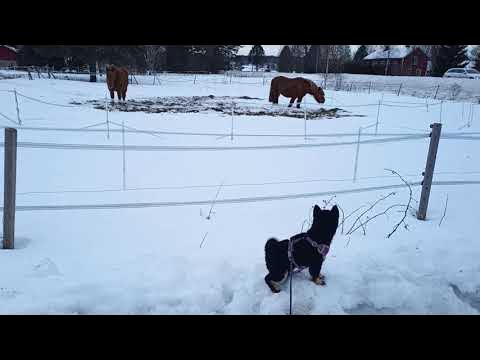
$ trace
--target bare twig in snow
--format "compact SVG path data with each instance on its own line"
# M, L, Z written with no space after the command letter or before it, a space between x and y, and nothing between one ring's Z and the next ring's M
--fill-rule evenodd
M342 214L341 229L341 234L343 234L344 226L343 227L344 221L344 212L342 208L337 204L337 207L341 210Z
M443 215L439 223L439 226L441 226L441 224L446 214L448 202L448 194L447 194L445 206Z
M334 196L333 196L327 201L323 200L324 204L323 208L324 210L336 196L335 194Z
M407 207L407 205L396 204L391 206L390 206L384 210L384 211L373 216L368 218L363 224L362 223L353 229L349 234L349 235L352 234L361 227L362 227L362 225L365 225L372 220L382 215L387 215L387 212L391 209L397 207Z
M218 196L221 189L224 183L224 181L223 180L219 187L216 194L211 206L209 213L206 218L207 219L209 220L211 217L212 211Z
M349 247L348 246L350 242L351 238L350 236L347 242L345 247Z
M362 227L364 236L366 235L366 230L364 224L360 218L359 223L360 221L360 226ZM367 221L368 223L368 218Z
M313 220L313 210L314 206L311 206L310 210L309 211L308 219L305 219L302 224L301 231L302 233L306 222L308 227L311 227Z
M341 224L342 226L343 227L344 222L351 216L359 210L363 208L364 207L366 206L364 205L362 205L362 206L358 208L351 213L345 217L343 219L341 223L340 225L339 223L339 227Z
M360 222L360 218L364 215L374 207L380 202L395 194L395 192L392 192L387 195L382 197L379 199L372 205L369 208L359 215L350 228L347 232L347 235L351 234L351 231L354 227L359 220Z
M201 248L207 235L208 235L208 231L204 236L200 245L200 249Z
M302 224L301 231L300 231L302 234L304 226L307 221L308 220L304 220Z
M390 171L394 174L396 175L408 186L409 190L409 200L407 205L405 209L404 215L400 221L400 222L397 223L392 231L387 236L388 239L396 231L400 224L404 223L404 221L407 215L408 210L410 207L411 202L412 198L412 189L409 183L399 174L395 171L390 169L386 169L384 170Z

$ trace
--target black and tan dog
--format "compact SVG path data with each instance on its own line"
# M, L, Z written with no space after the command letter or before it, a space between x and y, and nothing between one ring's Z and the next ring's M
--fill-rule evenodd
M290 260L292 260L292 267L301 269L308 267L312 281L319 285L325 285L324 277L320 273L322 265L338 226L339 218L339 211L336 205L330 210L323 210L316 204L313 210L313 222L311 228L305 233L301 233L294 236L290 239L279 241L273 237L266 242L265 249L265 254L266 266L269 272L265 277L265 281L272 292L276 293L280 292L279 284L283 282L288 276L290 271ZM289 252L289 243L291 240L291 248Z

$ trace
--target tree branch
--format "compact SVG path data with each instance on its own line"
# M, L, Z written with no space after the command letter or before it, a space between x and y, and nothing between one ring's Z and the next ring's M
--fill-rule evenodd
M362 205L362 206L358 208L351 213L345 217L344 218L339 226L342 225L343 228L343 226L344 222L351 216L359 210L364 207L366 206L364 205Z
M392 192L387 195L379 199L372 205L366 210L361 214L359 215L350 228L347 232L346 234L348 235L351 234L351 230L353 229L355 225L360 219L363 215L364 215L374 207L380 202L386 199L392 195L393 195L397 194L394 192Z
M390 206L384 210L384 211L373 216L367 219L367 221L362 224L362 223L353 229L348 235L350 235L352 234L363 225L365 225L369 222L375 218L382 215L386 215L389 210L396 207L407 207L407 205L397 204Z
M400 221L400 222L397 223L394 228L393 231L388 234L387 237L388 238L395 233L400 224L404 223L404 221L407 215L408 210L410 207L411 202L412 198L412 189L409 183L399 174L395 171L390 169L386 169L384 170L390 171L394 174L396 175L408 186L409 190L409 200L407 205L405 209L404 215Z

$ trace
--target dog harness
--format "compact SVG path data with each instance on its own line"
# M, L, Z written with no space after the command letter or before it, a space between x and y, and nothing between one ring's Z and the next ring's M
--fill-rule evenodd
M318 244L311 239L306 233L302 233L294 236L289 239L288 248L288 257L289 261L293 264L295 268L298 268L297 273L302 271L307 267L303 266L299 266L295 261L293 255L293 248L295 244L300 241L305 240L314 248L316 249L325 261L326 256L329 251L329 246L325 244Z

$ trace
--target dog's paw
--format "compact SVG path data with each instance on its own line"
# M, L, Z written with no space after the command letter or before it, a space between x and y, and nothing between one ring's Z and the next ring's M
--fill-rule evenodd
M322 286L326 285L325 279L323 275L318 276L320 277L312 278L312 280L316 285L320 285Z

